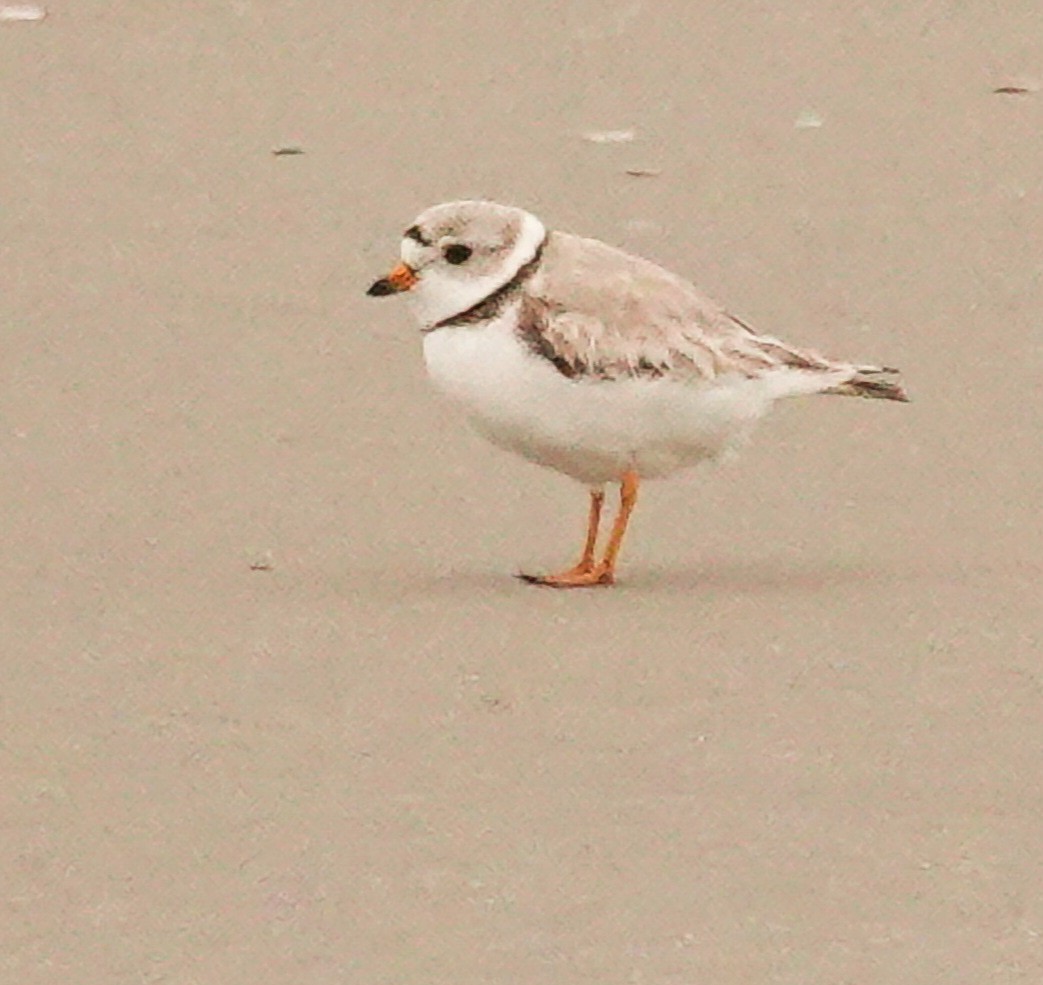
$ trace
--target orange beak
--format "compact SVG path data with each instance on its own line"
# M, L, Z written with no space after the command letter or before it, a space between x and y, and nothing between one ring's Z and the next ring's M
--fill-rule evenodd
M416 272L405 263L399 263L387 276L374 282L366 292L371 296L385 296L410 290L417 282L418 278Z

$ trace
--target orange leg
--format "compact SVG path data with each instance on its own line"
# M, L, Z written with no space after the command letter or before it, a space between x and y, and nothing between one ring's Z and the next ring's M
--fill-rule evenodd
M613 582L616 563L629 520L637 501L639 478L635 471L629 470L622 476L620 495L620 508L615 521L603 559L599 567L608 577L606 583Z
M520 575L521 579L534 584L559 588L587 587L612 584L614 580L615 566L630 517L636 503L639 481L637 473L631 470L625 473L621 480L620 508L614 523L602 562L595 562L595 549L603 497L601 491L592 491L588 531L582 559L575 567L559 574L543 576Z
M583 552L580 560L572 571L577 574L587 573L595 567L595 552L600 523L601 513L604 501L604 490L600 488L590 490L590 502L588 518L588 528Z

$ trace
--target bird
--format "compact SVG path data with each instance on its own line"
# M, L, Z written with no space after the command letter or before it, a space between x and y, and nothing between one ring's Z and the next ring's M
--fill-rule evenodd
M664 477L736 450L776 400L799 395L832 394L905 402L908 398L893 368L833 360L757 331L686 280L651 261L596 240L548 228L534 213L486 200L458 200L424 210L402 234L399 264L367 289L371 297L404 295L419 323L427 372L434 385L462 408L478 432L494 444L586 485L589 495L586 532L579 561L559 573L518 575L528 583L554 588L602 587L615 583L620 549L643 481ZM598 545L606 486L619 485L619 507L601 554Z

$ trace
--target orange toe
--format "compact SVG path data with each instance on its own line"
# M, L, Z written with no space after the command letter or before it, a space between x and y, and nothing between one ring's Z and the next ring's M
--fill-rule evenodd
M530 584L555 588L574 588L607 586L613 584L614 580L613 572L604 564L594 566L579 566L559 574L543 575L520 574L518 577Z

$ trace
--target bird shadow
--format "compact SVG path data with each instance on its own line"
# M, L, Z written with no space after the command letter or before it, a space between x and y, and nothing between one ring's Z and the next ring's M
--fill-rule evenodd
M728 558L672 567L623 567L614 586L563 590L531 583L523 571L459 569L411 573L408 586L403 586L390 571L368 581L400 594L435 596L468 595L495 598L586 596L612 597L618 594L726 594L736 596L769 595L812 595L859 587L888 588L922 578L921 573L871 561L849 561L764 557L748 559Z
M673 566L643 566L638 562L623 566L614 586L564 590L526 582L526 566L518 568L412 567L407 570L378 567L341 572L332 580L338 592L361 598L399 602L441 598L482 599L488 602L546 598L615 598L627 595L666 595L671 594L733 596L809 596L863 588L867 590L898 590L900 586L931 579L944 579L944 572L917 569L917 565L871 559L801 558L770 556L748 558L726 557Z
M824 559L799 559L768 556L748 559L726 558L717 560L707 559L694 564L672 567L640 568L623 574L619 584L636 591L690 593L711 591L736 595L795 594L815 594L843 588L862 586L880 588L920 579L918 572L868 560L850 561Z

